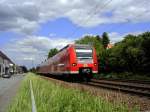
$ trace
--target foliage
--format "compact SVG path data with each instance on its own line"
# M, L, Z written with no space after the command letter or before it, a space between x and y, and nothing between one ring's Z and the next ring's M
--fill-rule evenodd
M106 74L102 73L98 75L94 75L97 76L93 78L100 79L104 79L102 78L107 79L111 79L126 80L135 80L146 81L150 81L150 77L147 76L149 75L145 73L141 74L137 73L125 72L115 73L117 72L111 72Z
M48 58L52 57L56 54L58 53L58 49L57 48L53 48L52 50L51 48L48 54Z
M28 70L26 66L18 66L21 67L23 72L26 73L28 72Z
M109 50L109 63L112 71L117 72L124 72L124 71L136 73L137 72L141 73L144 72L150 72L150 70L147 68L150 68L150 55L149 51L150 47L150 32L146 32L144 33L136 36L132 35L128 35L124 37L124 39L120 42L116 43L114 47L113 48Z
M107 33L105 31L102 35L102 43L104 48L106 49L110 41Z
M37 68L33 67L28 71L31 72L36 73L36 69Z

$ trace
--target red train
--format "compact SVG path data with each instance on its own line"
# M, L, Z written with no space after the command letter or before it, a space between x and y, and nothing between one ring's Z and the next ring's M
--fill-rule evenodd
M68 78L74 77L81 78L87 78L85 79L90 80L92 78L92 74L94 73L98 73L98 64L97 60L96 51L93 47L89 45L84 45L70 44L68 45L59 51L56 55L51 58L50 58L43 63L38 67L38 73L42 74L46 74L59 75L64 76Z

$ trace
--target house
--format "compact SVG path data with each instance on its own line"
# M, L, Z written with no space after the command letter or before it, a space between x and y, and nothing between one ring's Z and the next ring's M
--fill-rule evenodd
M15 64L4 54L1 50L0 52L0 76L3 76L1 75L6 74L13 73L13 67Z
M107 49L109 49L113 47L114 45L110 43L107 45Z

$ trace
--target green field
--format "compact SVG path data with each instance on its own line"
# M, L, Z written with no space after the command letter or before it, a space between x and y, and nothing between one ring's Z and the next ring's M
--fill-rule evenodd
M37 112L127 112L129 111L127 106L125 104L123 105L118 105L112 104L106 101L101 98L94 96L91 95L85 92L81 92L81 91L69 88L65 88L60 85L57 85L49 81L42 79L37 76L30 73L29 73L23 81L17 96L16 97L12 102L9 107L8 110L8 112L31 112L31 101L29 80L31 80L33 85L33 91L34 93L37 110ZM132 109L134 110L129 110L135 112L138 110L136 109Z

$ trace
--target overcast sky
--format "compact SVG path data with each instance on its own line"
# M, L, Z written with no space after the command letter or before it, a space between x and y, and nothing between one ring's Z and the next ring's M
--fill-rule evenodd
M150 0L0 0L0 49L7 55L16 63L22 65L32 66L32 59L34 63L34 66L40 63L46 56L49 49L56 47L60 49L62 47L69 43L73 43L73 41L81 37L86 34L98 35L102 35L104 31L109 33L110 39L113 43L122 40L123 36L129 33L136 34L143 33L141 32L149 31L150 27Z

